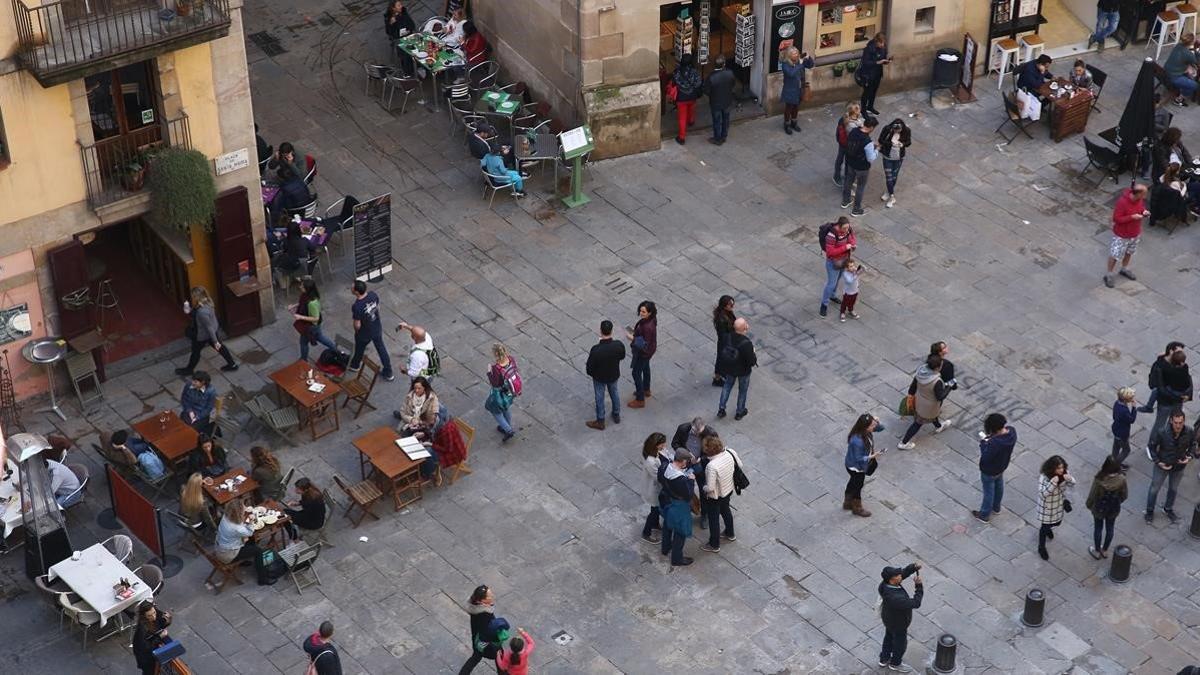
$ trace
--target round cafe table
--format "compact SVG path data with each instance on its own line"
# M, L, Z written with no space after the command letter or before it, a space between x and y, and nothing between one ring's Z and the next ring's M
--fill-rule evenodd
M66 345L60 338L46 337L29 341L21 349L22 356L31 363L43 365L47 374L50 399L50 406L39 410L36 412L54 412L64 421L68 419L59 406L56 397L53 368L54 364L63 360L66 354Z

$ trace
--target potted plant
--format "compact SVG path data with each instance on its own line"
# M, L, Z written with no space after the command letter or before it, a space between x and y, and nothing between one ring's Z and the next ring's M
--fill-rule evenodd
M855 59L856 60L851 60L846 63L846 70L851 73L855 73L859 66L859 61Z
M193 226L197 225L210 230L215 209L216 187L208 158L198 151L179 148L166 148L154 154L153 169L146 177L151 196L151 217L159 225L187 231Z
M845 65L841 63L837 63L832 66L832 72L834 77L842 77L845 69Z

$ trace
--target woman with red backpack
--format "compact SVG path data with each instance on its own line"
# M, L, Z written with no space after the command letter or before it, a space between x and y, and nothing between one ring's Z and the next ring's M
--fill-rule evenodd
M495 343L492 348L494 359L487 375L491 390L485 403L485 409L492 413L498 424L497 430L503 434L502 442L506 443L516 435L512 424L511 405L515 397L522 393L522 382L516 361L507 351L506 347L500 343Z

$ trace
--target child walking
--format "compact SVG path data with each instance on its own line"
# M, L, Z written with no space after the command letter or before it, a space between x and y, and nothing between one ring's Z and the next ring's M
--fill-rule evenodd
M843 296L840 315L840 321L845 323L847 314L856 320L860 317L854 310L859 294L859 282L861 274L861 266L857 261L850 259L846 264L841 274L842 280Z
M1125 387L1118 390L1117 399L1113 404L1112 415L1113 419L1111 429L1114 438L1111 453L1112 458L1120 465L1122 472L1129 468L1125 461L1130 453L1130 439L1131 427L1136 419L1139 409L1136 404L1135 397L1135 390L1130 387Z
M507 649L501 649L497 655L496 662L498 671L507 675L527 675L529 664L528 660L536 645L530 635L522 628L518 628L519 637L512 637L509 641Z

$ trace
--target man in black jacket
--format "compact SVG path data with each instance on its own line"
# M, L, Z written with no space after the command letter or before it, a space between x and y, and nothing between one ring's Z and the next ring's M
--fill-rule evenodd
M690 422L686 422L678 426L671 440L671 449L678 449L682 448L687 449L696 457L701 456L703 434L708 428L703 417L696 417Z
M913 563L902 569L891 566L883 568L881 575L883 580L877 589L881 599L880 614L885 630L879 662L879 666L886 666L897 672L911 672L912 668L902 662L907 646L907 631L912 619L912 610L920 607L924 592L922 579L919 573L921 563ZM915 574L915 591L911 598L901 585L903 580Z
M1138 412L1149 413L1155 411L1158 395L1157 389L1161 386L1162 370L1169 363L1168 359L1173 352L1181 350L1186 346L1181 342L1177 341L1170 341L1162 354L1158 355L1151 367L1148 377L1148 385L1150 392L1144 405L1138 408Z
M704 85L704 89L708 96L713 124L713 136L709 139L710 143L720 145L724 143L727 137L730 121L730 109L733 104L733 92L736 80L734 74L726 68L726 61L724 55L717 55L714 62L714 70L709 76Z
M318 631L311 635L303 642L302 647L315 667L315 672L319 675L342 675L342 670L340 662L340 657L336 648L331 641L334 630L332 622L326 620L320 624Z
M749 413L746 407L751 371L758 363L752 342L748 336L749 326L745 318L737 318L734 323L734 331L730 336L729 342L720 348L717 365L717 373L725 378L719 402L718 418L724 418L726 414L726 405L736 379L738 386L737 406L735 412L735 419L739 420Z
M1155 447L1154 466L1146 505L1145 518L1146 523L1152 523L1159 490L1166 481L1168 486L1163 508L1172 524L1179 520L1173 508L1178 484L1189 461L1195 439L1193 430L1186 426L1183 411L1176 408L1170 415L1169 423L1155 434L1153 439Z
M612 418L615 425L620 423L620 402L617 383L620 377L620 362L627 356L623 342L612 340L613 323L609 320L602 320L600 327L600 341L591 348L586 364L586 373L593 379L596 419L585 423L589 428L600 430L605 429L605 402L604 397L606 389L612 401Z
M1151 385L1157 395L1157 409L1155 419L1150 431L1147 449L1147 456L1152 459L1162 430L1166 427L1167 420L1174 411L1181 410L1184 402L1191 400L1193 392L1193 383L1186 361L1186 355L1182 347L1170 353L1164 364L1155 363L1159 368L1157 381L1153 380L1154 374L1153 368L1151 375Z
M1000 512L1004 491L1003 473L1008 468L1017 439L1015 429L1007 425L1007 420L1003 414L991 413L984 419L984 431L981 435L979 467L981 476L982 502L979 510L971 512L974 517L983 522L988 522L991 514Z

